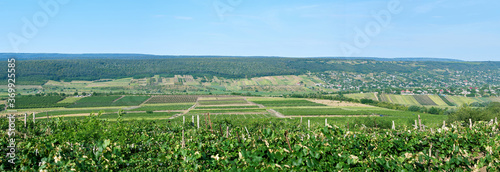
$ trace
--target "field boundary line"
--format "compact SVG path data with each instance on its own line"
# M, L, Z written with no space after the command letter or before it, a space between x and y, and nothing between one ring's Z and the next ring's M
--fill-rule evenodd
M309 117L313 118L318 117L318 118L323 117L369 117L367 116L374 117L380 117L380 115L314 115L316 116L312 115L303 115L301 116L286 116L286 118L304 117Z
M272 114L273 114L278 118L285 118L287 117L273 109L268 109L267 111Z
M150 96L150 97L139 105L140 106L144 105L145 103L146 105L146 101L147 102L155 96Z
M182 116L188 113L189 113L190 110L195 109L198 104L199 97L198 97L194 105L189 108L179 115L179 114L174 115L169 118L169 119L173 119L179 116Z
M246 97L242 98L246 101L247 101L248 104L256 105L260 107L258 108L264 108L266 107L261 104L259 104L249 101L248 101Z
M122 95L122 96L118 98L111 102L114 103L119 100L125 97L125 95Z

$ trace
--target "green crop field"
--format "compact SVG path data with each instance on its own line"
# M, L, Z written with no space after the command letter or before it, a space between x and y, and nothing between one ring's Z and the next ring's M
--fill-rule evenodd
M444 102L449 106L455 106L457 105L453 103L444 96L439 96L439 99L440 97L443 101Z
M62 107L70 105L69 103L56 103L64 99L66 97L60 96L17 96L14 104L16 109L35 108L43 108L58 107Z
M218 122L220 121L229 120L240 123L245 123L245 120L258 119L273 118L275 117L269 114L210 114L210 120L212 120L212 122ZM178 117L172 120L178 122L182 122L183 117L186 117L185 118L186 122L191 122L193 117L194 117L196 124L198 116L199 116L200 120L200 124L205 122L206 117L208 121L208 115L204 114L200 114L190 113L182 117Z
M228 99L224 100L202 100L198 101L198 104L203 105L216 105L233 104L248 104L248 102L242 99Z
M151 96L126 96L124 97L119 99L112 103L112 106L134 106L139 105L148 99Z
M266 109L262 109L259 108L255 109L215 109L209 110L211 109L195 110L191 110L190 113L239 113L246 112L266 112Z
M122 115L122 119L125 120L152 120L167 119L174 115L179 113L173 112L156 112L152 113L126 113ZM97 117L100 119L104 119L112 121L116 121L118 118L118 114L116 113L107 113ZM64 119L69 120L75 119L77 120L81 120L89 117L85 116L76 116L74 117L64 117Z
M363 111L356 111L346 110L339 108L277 108L273 109L287 116L305 116L312 115L310 116L321 115L367 115L371 114L371 113Z
M416 102L420 102L418 103L425 106L426 105L435 105L433 106L438 105L435 102L426 95L415 95L413 97L418 101Z
M275 100L269 99L271 100L253 101L252 102L259 104L261 104L267 107L278 107L297 106L326 106L326 105L313 102L306 100Z
M247 106L198 106L194 109L238 109L255 108L259 108L259 106L256 106L251 105Z
M433 102L439 106L447 106L449 105L438 96L440 95L428 95L428 96Z
M84 97L66 97L66 98L58 102L58 103L62 103L63 104L68 103L72 104L79 100L83 98Z
M461 96L446 96L447 99L451 102L459 106L463 105L464 104L469 104L475 102L475 101L470 98Z
M345 94L344 96L355 99L368 99L377 100L377 98L376 98L374 93L355 93L353 94Z
M383 95L389 97L389 100L393 100L392 101L391 103L407 105L411 106L412 105L420 105L416 99L412 96L408 95L397 95L389 94L385 94Z
M392 103L393 102L389 99L387 94L378 94L379 100L382 102L388 102Z
M94 110L62 110L52 111L37 113L37 116L43 117L47 115L49 116L60 115L77 114L84 114L97 113L101 111L106 113L111 112L116 112L120 109L96 109Z
M67 107L69 108L90 107L96 107L111 106L114 100L115 100L121 97L122 96L93 96L89 97L86 97L79 100L75 102L76 103Z
M185 103L196 102L199 96L193 95L163 95L161 96L154 96L149 100L145 103L147 104L151 104L166 103Z
M184 103L179 103L177 104L169 104L163 105L165 104L160 105L156 105L156 103L154 106L150 105L141 106L141 107L129 110L127 111L155 111L172 110L186 110L193 106L193 104L189 103L188 104Z

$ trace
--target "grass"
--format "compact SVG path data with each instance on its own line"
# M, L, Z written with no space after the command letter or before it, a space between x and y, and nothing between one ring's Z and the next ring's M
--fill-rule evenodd
M179 113L171 112L161 112L155 113L157 112L153 113L131 113L123 114L122 119L125 120L155 120L168 118ZM100 119L106 119L111 121L115 121L118 119L118 115L115 113L110 113L106 114L102 114L99 118ZM79 116L75 117L64 117L64 119L70 119L68 120L77 119L75 120L87 118L89 116Z
M30 108L41 108L58 107L62 107L70 105L71 104L65 103L56 103L64 99L66 97L60 96L17 96L15 100L15 108L17 109Z
M475 102L475 101L469 98L461 96L447 96L446 98L452 102L453 103L459 106L463 105L464 104L469 104Z
M202 110L191 110L190 113L231 113L254 112L267 112L265 111L267 110L258 108L256 109L218 109L210 110L206 109Z
M259 106L197 106L196 109L238 109L255 108L259 108Z
M195 95L164 95L162 96L154 96L149 100L145 103L147 104L151 104L168 103L185 103L196 102L199 96Z
M84 97L66 97L66 98L56 103L74 103L79 100L83 98Z
M134 106L142 104L145 101L149 98L151 97L149 96L126 96L112 103L113 106Z
M448 106L448 104L444 101L437 95L428 95L428 96L433 102L439 106Z
M127 111L154 111L171 110L186 110L193 106L193 104L173 104L169 105L158 105L152 106L148 105L146 106L142 106L138 108L129 110Z
M272 116L273 115L267 114L251 114L235 115L223 114L220 114L216 115L210 115L210 119L213 123L214 122L226 120L242 120L239 122L246 123L250 120L255 119L261 119L272 118L277 119ZM199 116L200 120L200 125L204 125L205 119L209 115L192 114L188 114L186 115L182 115L185 117L186 123L192 121L192 118L194 115L195 123L197 122L197 116ZM184 117L178 117L174 119L174 120L182 122L183 118Z
M279 107L296 106L325 106L327 105L311 102L312 101L302 100L268 100L264 101L253 101L254 103L261 104L267 107Z
M102 111L106 113L112 112L116 112L120 109L100 109L102 110L96 109L98 110L69 110L55 111L51 111L39 113L38 112L37 116L42 116L42 117L46 115L52 116L59 115L78 114L89 113L96 113L96 114L100 111Z
M122 96L92 96L90 97L86 97L79 100L72 105L68 106L68 108L87 107L95 107L112 106L114 100L115 100L121 97Z
M449 106L455 106L455 104L454 104L448 100L445 96L439 96L443 101L444 102Z
M359 99L357 100L362 99L369 99L376 100L376 98L374 94L375 93L355 93L353 94L346 94L343 96L349 97L347 98Z
M413 96L420 104L426 106L424 105L429 105L433 106L437 105L433 100L426 95L413 95Z
M213 101L215 100L203 101L198 101L198 104L203 105L216 105L233 104L248 104L248 102L242 99L231 99L229 100L221 100Z
M367 115L371 114L371 113L364 111L357 111L347 110L340 108L277 108L273 110L275 110L281 113L286 116L306 116L313 115L311 116L318 115Z

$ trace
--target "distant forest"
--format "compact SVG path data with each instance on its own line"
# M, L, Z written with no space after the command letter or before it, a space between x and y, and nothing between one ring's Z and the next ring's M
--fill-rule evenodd
M479 70L483 71L492 70L499 70L500 66L500 62L483 62L429 61L387 61L365 60L348 60L329 58L296 58L258 57L237 58L223 57L192 57L190 58L137 59L65 59L43 60L18 60L16 63L16 72L17 84L42 84L49 80L54 80L58 81L112 79L130 77L141 78L156 75L170 76L175 75L214 76L229 78L246 78L263 76L282 75L297 75L309 72L340 71L364 73L378 72L397 73L409 73L424 70L446 69L455 70ZM0 61L0 74L2 83L6 83L7 73L7 61Z

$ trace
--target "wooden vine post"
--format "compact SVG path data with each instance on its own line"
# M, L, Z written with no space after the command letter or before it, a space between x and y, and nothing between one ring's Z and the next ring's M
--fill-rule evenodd
M204 115L205 121L205 126L208 130L208 123L207 118L208 118L207 114Z
M36 116L35 112L33 112L33 123L35 123L35 116Z
M392 130L395 130L395 123L396 122L392 121Z
M184 132L184 130L182 130L182 148L186 147L185 146Z
M213 135L213 129L211 120L210 115L210 113L208 113L208 118L210 126L210 129Z
M24 116L24 126L26 129L27 125L27 113L25 113Z
M293 151L291 148L291 147L288 137L288 131L285 131L285 135L284 133L286 141L288 145L290 152L294 152Z
M222 124L219 124L220 132L221 137L223 137Z
M242 141L240 139L238 130L236 130L236 135L238 139L238 142Z
M249 138L250 138L250 135L248 130L246 126L245 125L245 129L247 133Z
M423 128L422 127L420 115L418 115L418 119L420 130L421 131L423 131Z
M198 114L197 116L197 127L199 130L200 127L200 123L199 125L200 119Z
M472 129L472 123L471 119L469 119L470 127L469 125L470 129Z

